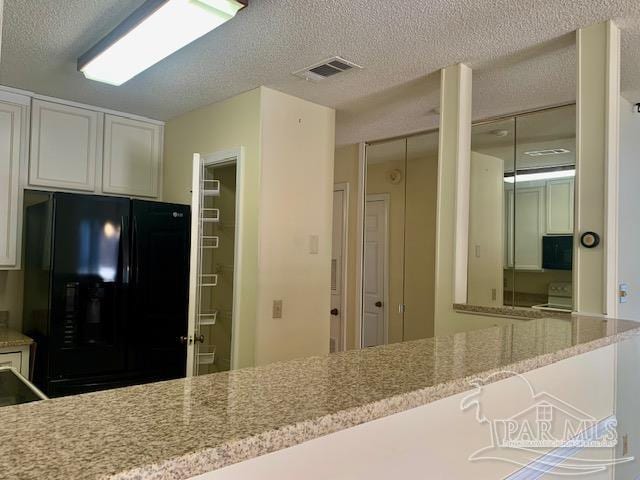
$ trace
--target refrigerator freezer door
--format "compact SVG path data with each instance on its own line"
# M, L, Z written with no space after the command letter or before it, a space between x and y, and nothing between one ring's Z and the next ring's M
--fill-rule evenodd
M180 340L187 335L187 322L190 238L190 206L138 200L133 200L132 205L131 293L132 297L132 319L130 323L130 359L133 369L149 375L160 375L165 379L185 376L186 360L186 345Z
M122 246L126 239L121 238L124 224L128 223L130 203L129 199L55 193L54 198L54 219L53 264L51 298L51 318L52 352L50 368L50 379L125 371L126 365L126 342L124 326L127 319L127 294L121 282L122 271L127 267L123 263Z

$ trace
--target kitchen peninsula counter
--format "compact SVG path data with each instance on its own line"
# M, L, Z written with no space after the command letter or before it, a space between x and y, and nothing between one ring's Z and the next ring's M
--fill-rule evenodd
M260 367L150 384L8 407L0 409L0 479L91 479L98 478L131 479L183 479L295 445L335 432L420 406L472 389L469 379L496 372L491 381L498 381L514 374L527 372L640 334L640 324L630 321L577 316L567 318L536 318L501 327L495 327L447 336L302 359Z

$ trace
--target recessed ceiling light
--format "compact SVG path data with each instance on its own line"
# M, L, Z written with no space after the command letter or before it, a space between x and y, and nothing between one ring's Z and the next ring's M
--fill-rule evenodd
M553 149L536 150L524 152L525 155L534 156L539 156L556 155L570 153L570 150L562 148L557 148Z
M86 78L118 86L122 84L158 62L234 17L237 12L246 6L248 0L147 0L123 22L78 59L78 68Z

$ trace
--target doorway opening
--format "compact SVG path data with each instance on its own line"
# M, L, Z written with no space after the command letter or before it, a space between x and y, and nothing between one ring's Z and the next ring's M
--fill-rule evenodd
M238 210L239 162L240 152L232 151L203 156L194 155L192 202L192 240L187 375L198 375L229 370L233 368L234 348L234 333L237 329L237 268L239 256L238 248L239 242L237 225Z

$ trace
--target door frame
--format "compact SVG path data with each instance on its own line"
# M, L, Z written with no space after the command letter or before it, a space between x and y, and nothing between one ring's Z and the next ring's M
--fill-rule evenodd
M341 288L340 315L341 322L340 327L340 348L336 351L345 351L347 348L347 303L348 287L347 262L349 247L349 238L348 234L349 220L349 201L350 187L348 182L334 183L333 192L343 191L342 227L343 227L342 242L342 254L340 260L340 284Z
M367 171L366 166L366 153L367 145L364 141L358 144L357 194L356 215L356 250L355 295L356 299L355 312L355 324L354 347L356 350L362 348L363 303L364 297L363 293L364 251L364 222L365 200Z
M381 193L379 194L366 194L365 207L366 209L366 203L382 201L384 205L384 221L385 223L384 236L383 269L384 267L383 282L383 345L388 344L389 310L390 305L389 302L389 243L390 234L389 230L390 224L390 193ZM364 308L360 318L361 329L361 337L364 329L363 321L364 317ZM363 245L364 243L364 216L363 218ZM363 259L362 271L364 275L364 257ZM362 298L364 298L364 292L362 291ZM364 279L361 286L364 287ZM361 345L363 343L361 338ZM363 252L364 255L364 247Z
M199 175L193 174L203 165L222 165L236 163L236 195L234 262L231 345L230 370L236 369L239 354L237 346L239 329L238 320L241 316L241 305L239 291L242 278L243 252L242 248L244 235L243 229L244 211L244 168L245 156L244 147L236 147L203 155L195 153L193 160L192 183L192 200L191 257L189 281L189 299L187 357L186 377L193 376L194 368L194 354L195 344L194 340L196 323L196 303L198 296L197 288L198 276L199 243L192 240L197 237L199 232L199 223L197 215L199 208Z

